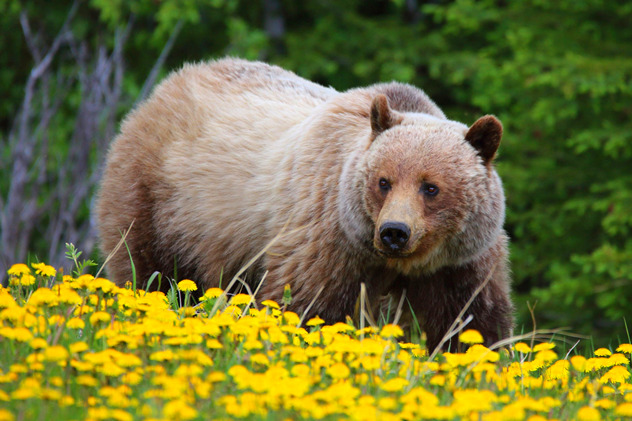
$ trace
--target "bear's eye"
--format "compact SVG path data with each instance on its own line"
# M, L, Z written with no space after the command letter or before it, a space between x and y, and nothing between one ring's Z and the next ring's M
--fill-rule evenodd
M382 191L386 191L390 190L391 186L389 182L389 181L384 178L380 178L379 182L379 186Z
M439 189L436 185L428 183L424 183L421 188L421 190L425 195L430 196L435 196L439 193Z

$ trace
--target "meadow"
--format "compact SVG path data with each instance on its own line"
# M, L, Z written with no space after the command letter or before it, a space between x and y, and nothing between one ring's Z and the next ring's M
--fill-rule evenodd
M276 420L308 419L399 420L569 420L631 419L632 413L631 341L581 354L560 335L526 334L516 338L507 348L484 347L479 332L465 329L458 333L462 342L470 345L466 352L427 353L422 341L407 342L400 327L393 324L354 326L352 321L327 326L321 318L306 319L284 308L292 300L289 289L283 303L268 301L258 303L248 294L229 295L217 287L201 292L192 280L178 281L168 294L140 290L131 285L121 288L104 278L83 274L81 263L73 274L66 274L44 263L15 264L9 270L9 285L0 288L0 421L27 420L195 420L218 419ZM192 298L203 293L197 304Z

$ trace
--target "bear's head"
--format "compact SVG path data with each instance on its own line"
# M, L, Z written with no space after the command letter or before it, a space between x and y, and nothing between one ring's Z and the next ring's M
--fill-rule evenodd
M443 266L466 263L493 245L501 231L504 220L504 196L501 182L493 166L493 161L502 136L502 125L494 116L480 117L470 128L460 123L422 113L399 112L391 108L385 95L378 95L372 102L370 115L372 140L364 160L361 178L364 209L373 223L372 245L375 251L387 259L387 265L405 274L433 271Z

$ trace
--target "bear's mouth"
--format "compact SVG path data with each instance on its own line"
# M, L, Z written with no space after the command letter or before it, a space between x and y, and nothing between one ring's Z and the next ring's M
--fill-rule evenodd
M375 248L378 254L384 257L389 258L406 258L412 255L412 254L413 253L408 250L386 250L379 248Z

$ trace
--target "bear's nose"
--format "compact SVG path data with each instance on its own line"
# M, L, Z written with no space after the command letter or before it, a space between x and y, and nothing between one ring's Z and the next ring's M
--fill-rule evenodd
M410 229L406 224L399 222L385 222L380 228L380 237L382 244L392 251L401 251L406 245L410 236Z

